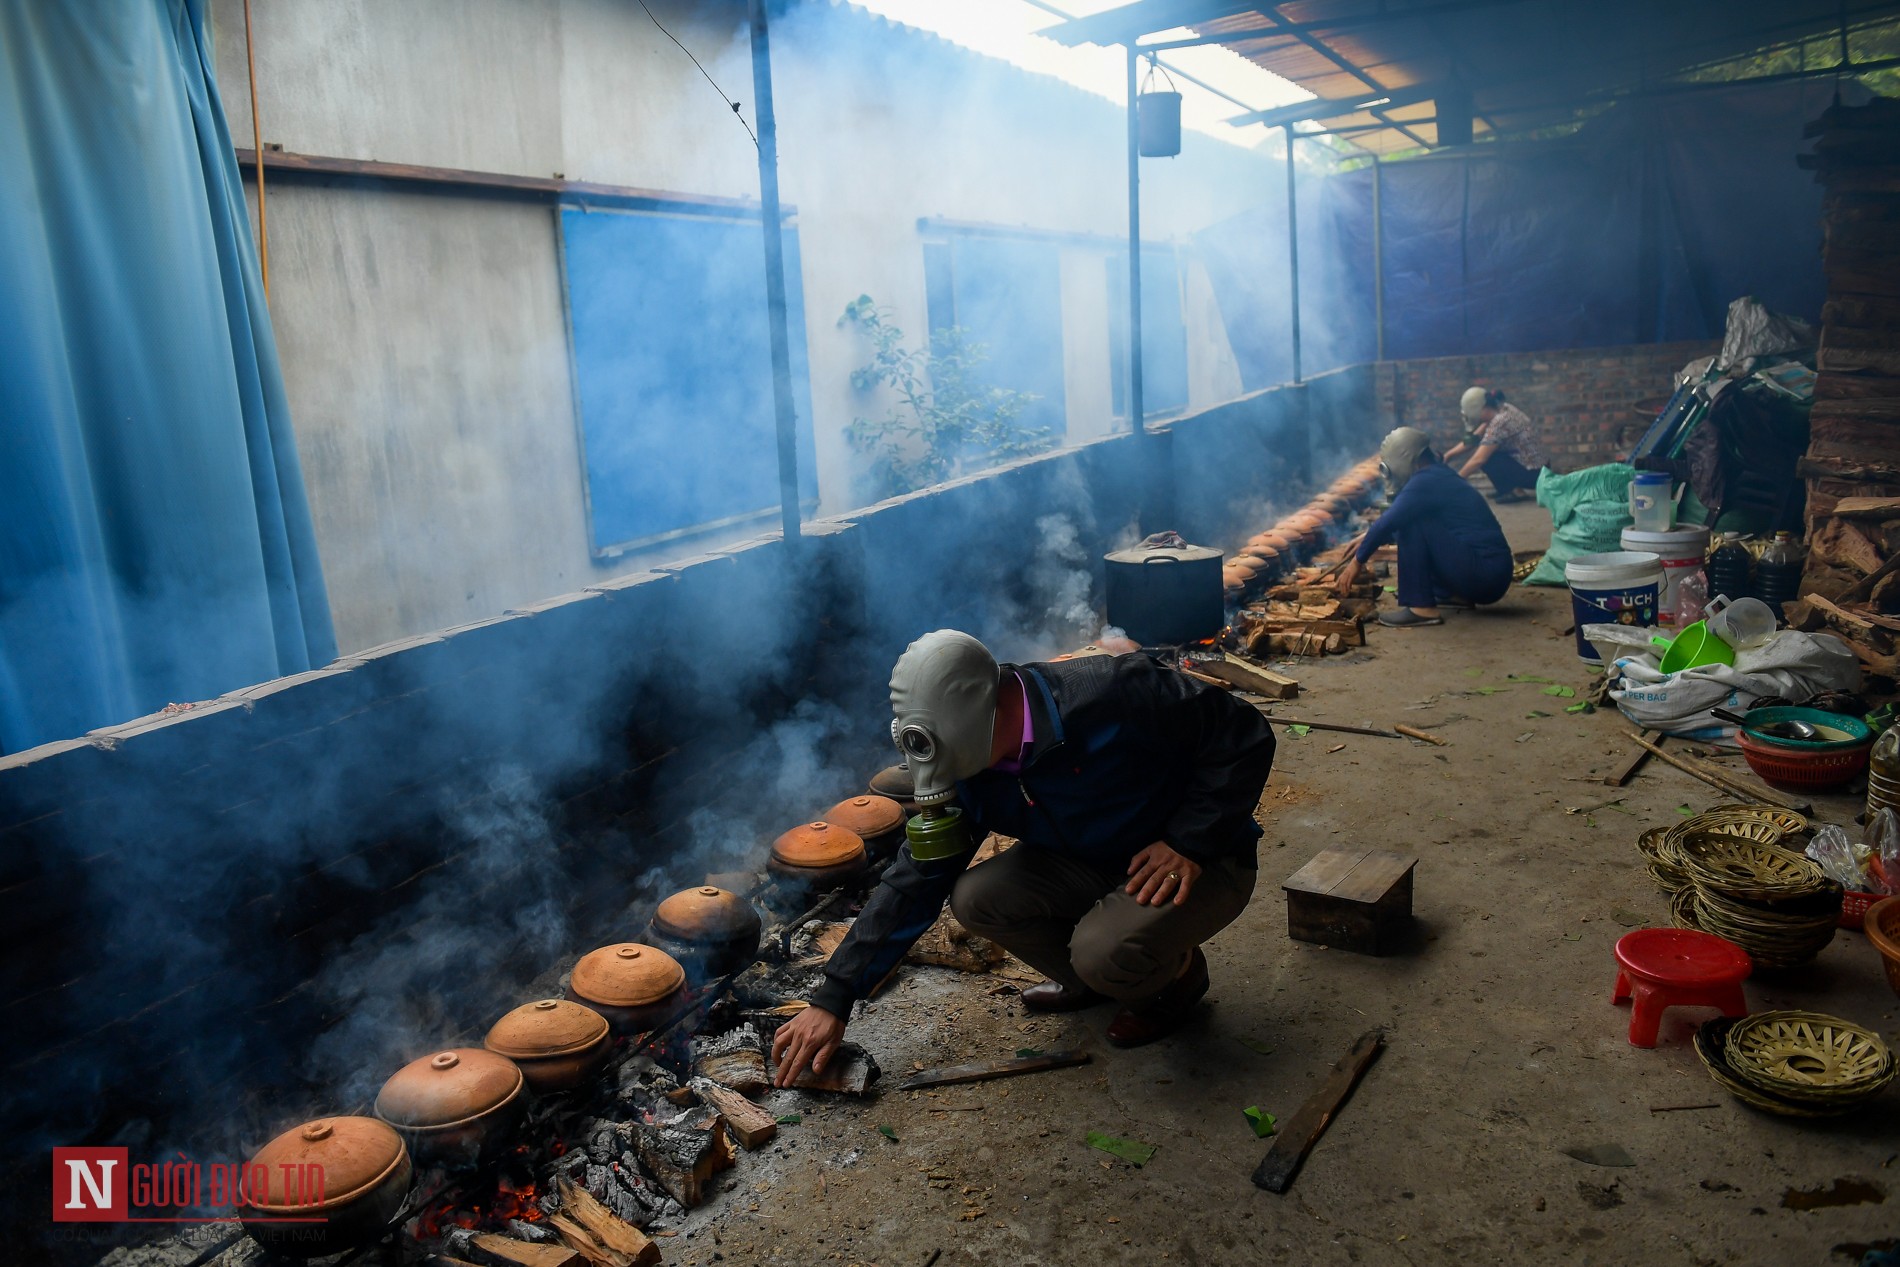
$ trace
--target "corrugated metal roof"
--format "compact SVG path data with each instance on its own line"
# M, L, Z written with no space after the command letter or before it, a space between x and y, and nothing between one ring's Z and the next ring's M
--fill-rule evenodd
M1495 131L1518 132L1570 120L1584 104L1666 82L1685 71L1797 40L1832 42L1843 19L1851 26L1900 15L1900 1L1841 5L1841 0L1526 0L1291 0L1278 4L1245 4L1230 0L1138 0L1052 28L1044 33L1064 43L1120 43L1179 26L1215 38L1258 65L1326 101L1339 102L1342 113L1326 116L1323 124L1375 153L1439 144L1436 100L1365 112L1348 109L1380 91L1442 87L1449 101L1470 95L1474 139Z

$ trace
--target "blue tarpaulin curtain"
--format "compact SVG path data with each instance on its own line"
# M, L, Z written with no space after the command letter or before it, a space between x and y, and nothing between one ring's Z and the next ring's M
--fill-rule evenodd
M325 591L240 180L213 76L203 0L91 0L84 4L0 0L0 747L10 752L327 662L335 651Z

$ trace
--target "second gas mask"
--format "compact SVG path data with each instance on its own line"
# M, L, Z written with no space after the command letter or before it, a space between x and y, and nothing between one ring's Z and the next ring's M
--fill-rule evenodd
M914 800L921 806L940 805L954 796L957 782L979 773L990 764L1000 676L997 662L979 640L955 630L936 630L914 641L897 661L889 684L893 711L892 736L914 780Z

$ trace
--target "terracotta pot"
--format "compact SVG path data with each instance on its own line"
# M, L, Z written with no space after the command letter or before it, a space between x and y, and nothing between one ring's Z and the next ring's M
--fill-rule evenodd
M401 1135L383 1121L357 1116L340 1116L309 1121L274 1138L251 1159L250 1166L262 1168L264 1185L261 1197L241 1215L245 1230L262 1245L280 1254L301 1258L327 1256L354 1248L382 1235L402 1209L414 1171ZM321 1166L322 1188L319 1201L309 1201L298 1186L309 1165Z
M468 1168L491 1159L508 1144L527 1107L526 1084L521 1070L508 1058L482 1048L454 1048L419 1058L392 1075L376 1097L375 1114L401 1132L419 1163Z
M771 873L808 891L839 886L861 875L868 865L868 856L863 839L845 827L821 820L798 826L782 834L773 844L767 867Z
M870 779L868 789L871 794L885 797L897 801L908 815L913 815L920 810L914 799L914 781L907 765L900 764L884 768Z
M857 834L863 841L870 856L875 859L892 854L903 841L907 818L903 806L896 800L887 796L866 794L844 800L833 806L823 816L824 820L843 827Z
M531 1090L538 1094L570 1090L587 1082L607 1061L612 1030L603 1013L581 1003L556 999L546 999L516 1007L497 1021L484 1038L485 1048L515 1061Z
M760 916L748 901L716 886L706 885L677 892L659 905L651 923L654 940L681 962L690 980L708 981L742 970L756 958L762 925Z
M581 957L569 976L568 997L602 1016L615 1034L644 1033L679 1011L687 975L681 963L661 948L629 941L601 947Z

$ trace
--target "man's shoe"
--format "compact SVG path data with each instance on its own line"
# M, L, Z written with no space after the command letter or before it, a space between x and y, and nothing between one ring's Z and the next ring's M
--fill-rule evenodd
M1413 608L1401 606L1393 610L1382 610L1377 613L1377 621L1381 626L1393 628L1411 628L1442 625L1445 621L1439 616L1420 616Z
M1107 997L1087 988L1074 988L1055 981L1045 981L1021 990L1020 998L1027 1009L1040 1012L1066 1012L1080 1010L1106 1001Z
M1106 1038L1113 1046L1134 1047L1154 1042L1170 1034L1183 1023L1209 990L1209 978L1206 960L1198 946L1193 952L1187 972L1150 999L1124 1007L1106 1029Z

